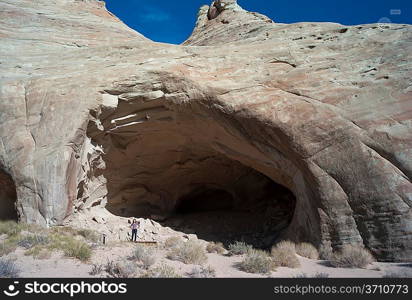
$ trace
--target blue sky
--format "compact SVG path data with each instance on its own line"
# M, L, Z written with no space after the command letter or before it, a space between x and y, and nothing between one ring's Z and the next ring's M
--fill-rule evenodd
M412 24L412 0L332 0L238 0L239 5L250 11L255 11L267 15L276 22L283 23L291 23L307 21L314 22L335 22L347 25L374 23L384 20L396 23L405 23ZM213 0L186 0L182 1L162 0L105 0L107 8L129 26L154 41L178 44L186 40L193 30L198 10L204 4L210 4Z

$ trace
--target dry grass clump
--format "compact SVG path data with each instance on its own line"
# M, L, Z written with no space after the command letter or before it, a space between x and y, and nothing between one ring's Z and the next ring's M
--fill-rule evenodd
M101 274L104 270L105 272L105 266L101 264L93 264L92 267L91 271L89 273L90 275L95 276Z
M166 239L163 245L165 249L168 249L173 248L177 246L181 243L183 242L181 238L177 236L173 236Z
M0 224L0 236L1 234L5 234L9 237L11 236L18 235L21 231L25 230L29 230L30 228L27 224L23 223L18 223L14 221L9 220L7 221L1 221ZM35 226L31 227L33 228L37 227Z
M17 243L17 245L26 249L30 249L38 245L47 245L50 241L49 237L46 235L38 234L34 234L32 235L28 235L21 237Z
M317 273L311 276L310 276L305 273L301 273L303 274L299 274L294 277L295 278L329 278L329 274L325 273Z
M206 248L206 251L209 253L213 253L222 254L226 251L222 243L218 242L220 243L209 242Z
M389 272L385 272L385 273L382 278L412 278L412 270L407 270L405 271Z
M216 277L216 271L210 266L205 267L201 266L199 267L194 267L190 273L188 274L190 278L212 278Z
M15 242L11 242L7 240L5 241L0 243L0 256L3 256L15 251L17 247L17 243Z
M156 261L154 254L151 248L140 245L135 248L132 258L133 258L137 260L142 264L143 268L147 269L153 265Z
M180 278L181 276L176 272L174 268L168 265L164 264L160 265L160 266L150 269L139 277L144 278Z
M330 245L326 245L322 244L319 249L319 255L320 259L329 261L333 258L333 254L332 247Z
M245 242L235 241L237 242L233 243L228 246L228 250L230 255L243 255L247 253L253 249L253 247L252 246L245 243Z
M19 277L19 274L20 272L15 263L15 262L9 259L6 259L0 258L0 278L15 278Z
M198 264L200 265L206 262L207 260L206 252L203 246L199 242L193 241L186 241L188 242L183 242L179 244L170 250L167 254L167 258L174 260L180 261L186 264Z
M316 248L316 247L309 243L301 243L297 245L296 246L296 253L301 256L307 258L316 260L319 259L319 254L317 249Z
M267 252L260 250L252 249L246 253L246 255L242 261L238 265L239 269L246 272L251 273L256 273L265 274L275 269L275 265L273 263L271 258Z
M106 265L105 264L104 269L111 277L118 278L131 278L135 276L136 274L137 269L136 265L132 262L130 261L120 262L108 261ZM99 269L94 270L99 272Z
M332 266L340 268L364 268L375 261L375 259L371 253L366 249L360 246L348 245L344 245L341 250L333 254L333 256L330 262Z
M91 256L91 250L90 246L83 242L76 240L72 239L74 240L68 240L63 251L66 256L76 258L84 262L89 260Z
M100 241L100 237L98 233L92 230L86 229L78 229L76 233L86 239L86 241L93 242L91 243L96 243Z
M280 267L299 268L300 264L299 260L296 254L296 249L295 244L289 241L282 241L274 246L273 248L272 246L271 252L272 260L275 266Z

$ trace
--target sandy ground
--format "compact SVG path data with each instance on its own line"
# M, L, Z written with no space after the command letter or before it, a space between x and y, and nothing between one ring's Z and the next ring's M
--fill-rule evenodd
M242 256L228 256L216 254L208 254L208 260L205 266L211 266L216 272L216 277L221 278L263 278L267 277L278 278L288 278L300 276L304 274L308 277L313 277L318 273L328 274L328 278L335 278L352 277L359 278L363 277L374 278L379 278L389 273L407 274L412 278L412 264L381 263L377 262L373 264L367 269L346 269L329 267L326 262L308 259L303 257L299 257L301 267L296 269L284 268L282 267L271 273L263 275L246 273L236 268L236 264L242 260ZM56 252L46 259L34 259L33 257L24 255L24 250L19 248L14 252L7 255L6 257L15 260L16 264L21 271L19 276L29 278L33 277L72 278L101 277L106 275L91 276L89 273L92 268L92 264L104 264L110 261L119 261L130 262L130 257L135 246L134 244L127 242L124 242L109 246L99 246L93 250L93 255L90 262L84 263L78 260L64 257L62 253ZM166 250L157 247L153 247L155 258L156 256L156 265L165 264L172 266L178 274L186 278L196 265L187 265L177 261L173 261L166 258Z

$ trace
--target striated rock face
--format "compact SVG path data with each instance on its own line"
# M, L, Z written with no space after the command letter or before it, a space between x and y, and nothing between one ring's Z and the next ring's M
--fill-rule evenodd
M52 225L87 219L102 223L102 212L121 217L157 215L165 218L179 209L236 209L257 215L264 211L269 220L281 212L284 226L273 230L273 239L286 238L337 248L346 243L363 244L382 260L402 260L411 258L412 238L412 84L411 80L412 30L410 25L376 24L349 27L330 23L276 24L266 17L243 10L233 1L215 1L212 7L202 7L193 35L181 46L154 43L128 28L105 10L99 1L2 1L0 5L2 17L0 52L0 198L2 218L13 213L9 208L14 200L21 221Z

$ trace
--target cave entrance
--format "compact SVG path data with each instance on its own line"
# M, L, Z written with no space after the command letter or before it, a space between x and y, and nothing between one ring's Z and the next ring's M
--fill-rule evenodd
M105 108L100 112L94 114L95 122L90 122L86 133L91 141L91 145L96 151L90 158L90 166L92 170L78 190L84 191L84 186L90 190L82 192L86 206L102 205L113 215L130 218L148 218L159 222L163 225L187 234L195 234L201 239L229 244L235 241L243 241L260 248L270 247L278 239L283 237L295 214L296 198L291 189L295 188L293 178L297 171L291 162L285 159L280 152L273 151L270 158L254 145L249 137L244 135L240 130L241 126L229 115L211 111L210 107L192 103L191 108L187 111L173 107L173 103L164 97L149 100L140 94L133 100L124 101L116 97L117 109ZM95 189L103 185L107 190ZM147 94L151 97L164 93ZM274 154L277 163L271 163Z
M15 204L17 199L16 188L13 180L10 175L0 170L0 220L17 220L18 217Z
M213 185L206 185L194 186L191 190L180 197L177 202L172 215L161 224L188 234L195 234L200 238L208 241L221 242L227 246L236 241L243 241L257 248L270 248L289 225L294 213L296 202L294 194L286 188L274 182L264 175L250 168L249 173L243 178L239 178L240 182L232 186L220 187Z

